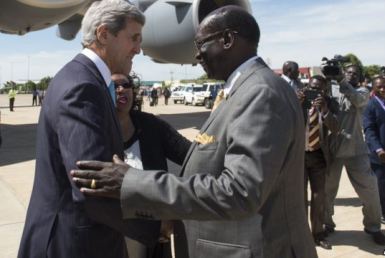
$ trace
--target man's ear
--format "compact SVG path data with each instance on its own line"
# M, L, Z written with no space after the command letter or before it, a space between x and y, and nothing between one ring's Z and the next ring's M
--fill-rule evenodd
M224 49L229 49L233 46L235 38L233 33L231 31L228 31L224 32L223 41L224 39Z
M98 42L103 45L105 45L107 41L108 35L109 32L107 27L106 24L102 24L98 26L95 33L96 33L96 37Z

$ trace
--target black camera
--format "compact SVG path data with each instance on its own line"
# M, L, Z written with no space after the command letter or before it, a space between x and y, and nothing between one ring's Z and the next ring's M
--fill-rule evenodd
M348 60L344 57L340 55L336 55L331 59L327 59L329 58L323 57L322 60L323 64L321 65L322 67L322 72L326 78L333 78L341 74L341 65L342 63L347 61Z
M321 96L323 96L323 92L319 90L308 88L306 88L303 92L303 93L305 97L303 104L304 108L306 109L310 109L312 105L312 101L313 101L317 98Z
M307 89L304 91L305 99L309 101L310 101L310 102L314 100L320 96L322 96L322 91L311 89Z

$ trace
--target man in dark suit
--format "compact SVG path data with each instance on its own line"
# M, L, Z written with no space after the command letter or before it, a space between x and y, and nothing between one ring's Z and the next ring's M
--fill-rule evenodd
M303 108L305 119L305 163L305 204L307 207L307 183L310 182L311 191L310 208L310 218L313 237L316 244L326 249L331 249L331 246L325 237L325 233L323 228L325 208L324 206L325 200L325 179L330 161L329 153L328 136L330 132L337 133L339 128L337 119L335 114L338 110L338 103L333 99L327 95L327 81L322 75L316 75L310 78L309 86L298 92L297 95L298 96Z
M114 109L114 105L108 87L111 81L111 71L128 74L131 68L133 57L140 52L141 32L145 20L143 14L132 5L122 0L106 0L96 2L87 10L82 25L84 50L58 72L49 86L44 104L40 114L37 136L36 173L18 257L23 258L41 257L60 258L88 257L113 258L128 257L122 233L145 243L151 243L159 233L140 221L123 222L119 202L105 199L86 199L70 179L68 172L75 167L75 162L80 159L88 159L111 160L111 156L115 153L122 157L123 153L122 139ZM160 225L153 225L156 230Z
M382 213L382 223L385 223L385 148L385 76L376 76L373 80L372 84L374 95L369 101L363 116L363 126L365 134L365 139L370 151L370 159L371 167L377 177L379 194Z
M304 86L301 82L299 78L299 64L293 61L286 61L283 65L282 69L282 73L283 73L281 76L284 80L288 82L291 87L297 92L297 91L302 89Z
M259 37L259 28L253 16L240 7L226 6L211 12L200 24L195 40L197 51L196 57L210 78L227 81L224 87L225 97L204 124L187 154L179 177L164 171L140 171L126 165L116 158L114 164L96 161L84 161L78 162L79 167L98 171L73 170L71 174L83 192L92 195L120 198L124 218L182 219L186 233L187 255L181 257L239 258L246 257L262 257L279 258L302 257L311 258L316 257L315 245L312 240L304 209L304 180L303 173L304 151L304 123L300 105L294 92L287 83L275 74L256 53ZM89 185L92 179L96 180L98 189L90 189Z

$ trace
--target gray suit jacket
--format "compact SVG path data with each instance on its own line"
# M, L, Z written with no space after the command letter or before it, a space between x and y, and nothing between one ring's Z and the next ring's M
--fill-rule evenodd
M363 114L369 99L369 90L365 87L354 87L347 82L343 81L340 84L340 88L343 87L343 93L333 92L333 97L339 102L339 111L337 117L340 129L338 133L334 133L330 135L330 149L333 156L337 158L347 158L361 155L365 155L369 153L366 143L365 143L362 131L363 129L362 122Z
M230 92L228 98L213 112L199 132L214 136L216 141L209 144L193 143L186 157L180 177L161 171L152 171L145 173L131 168L125 176L121 193L121 201L124 218L182 219L185 227L189 258L207 257L230 258L268 257L287 258L291 257L310 258L317 256L307 221L303 202L304 198L304 123L300 105L293 90L267 67L259 58L252 67L243 72Z

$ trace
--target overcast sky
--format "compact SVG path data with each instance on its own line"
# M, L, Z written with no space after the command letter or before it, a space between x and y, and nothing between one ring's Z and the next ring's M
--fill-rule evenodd
M261 39L257 53L273 68L280 68L283 62L287 60L295 60L302 66L318 66L324 56L331 57L335 54L355 53L365 65L376 64L385 66L385 17L385 0L327 0L319 1L297 0L252 0L252 10L261 30ZM81 49L79 34L74 41L65 41L56 37L55 32L55 27L44 30L30 33L24 36L0 34L0 83L11 80L39 79L47 75L52 76L67 62L73 58ZM196 78L205 73L199 66L155 64L147 57L141 55L134 58L134 70L141 75L143 80L165 80L170 79L172 73L174 79Z

